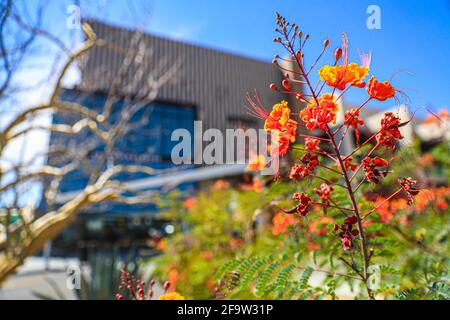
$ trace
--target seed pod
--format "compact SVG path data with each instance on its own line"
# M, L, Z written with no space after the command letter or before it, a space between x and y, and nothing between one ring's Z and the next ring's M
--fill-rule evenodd
M284 79L282 82L282 86L283 86L285 90L290 91L291 91L291 86L288 80Z

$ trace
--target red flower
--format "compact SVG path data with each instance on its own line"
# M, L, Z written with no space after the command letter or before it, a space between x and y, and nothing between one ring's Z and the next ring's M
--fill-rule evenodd
M352 245L352 241L351 238L345 237L346 236L342 237L342 245L344 249L344 250L348 250L350 249Z
M385 101L386 99L394 97L396 92L392 85L387 81L381 82L377 81L374 76L372 76L368 83L367 92L369 93L370 97L380 101Z
M309 152L314 152L321 149L319 147L320 140L318 139L307 137L305 139L305 150Z
M357 222L358 221L356 216L352 216L345 219L343 224L339 225L335 224L334 228L335 232L336 232L340 231L339 236L341 238L342 244L344 250L348 250L352 247L353 239L359 234L359 230L353 229L353 227Z
M277 131L273 131L271 134L271 143L268 147L268 150L272 155L277 156L284 156L287 152L289 148L291 142L294 141L291 139L296 137L289 132Z
M321 199L325 206L328 206L330 201L332 192L334 189L332 186L324 183L320 185L320 187L315 189L315 190L319 197Z
M292 225L296 224L298 222L298 218L297 218L292 215L288 214L276 213L273 218L272 220L273 226L272 231L273 235L277 235L279 234L286 233L287 229Z
M338 110L338 106L333 100L333 96L330 94L325 94L318 98L318 105L315 100L311 100L308 106L302 110L299 115L301 120L305 122L307 129L312 130L318 128L322 130L326 130L327 124L331 123L336 124L336 114Z
M311 173L315 171L316 166L320 165L319 164L318 157L316 154L309 153L305 153L301 158L300 161L304 163L305 164L307 168Z
M420 190L415 187L416 182L418 181L411 179L413 178L408 177L408 178L397 179L399 183L403 189L407 194L407 204L412 206L413 202L413 196L417 195L420 191Z
M292 168L290 172L289 177L294 180L297 180L305 177L309 175L309 170L304 166L299 164L295 164Z
M247 100L250 105L249 109L252 115L265 120L264 129L271 134L272 143L268 147L268 151L272 154L282 156L287 153L290 143L295 141L296 138L297 122L290 118L291 112L286 101L282 101L279 103L274 105L270 114L268 111L261 103L257 95L254 102L248 95Z
M308 213L309 212L312 201L311 201L310 197L303 192L299 193L295 193L294 195L294 199L298 201L299 201L299 203L296 208L296 211L302 216L306 216Z
M344 166L347 171L354 171L359 166L356 164L352 163L352 157L347 157L343 162ZM339 161L337 164L339 168Z
M353 127L355 131L356 139L356 141L359 141L360 135L359 127L357 126L362 126L364 125L364 121L360 119L359 118L359 110L355 108L353 108L350 110L345 112L344 117L344 123L346 126Z
M387 112L384 116L381 121L381 128L379 133L377 134L376 139L379 144L386 147L394 148L396 144L396 141L403 138L399 130L400 118L396 117L392 112Z
M363 169L365 172L368 180L377 184L381 181L381 178L386 176L389 172L386 170L379 170L378 168L388 167L388 162L385 160L381 158L376 157L374 158L366 157L363 161Z

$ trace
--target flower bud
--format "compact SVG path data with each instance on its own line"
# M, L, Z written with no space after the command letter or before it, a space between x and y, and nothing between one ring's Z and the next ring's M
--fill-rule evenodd
M329 39L326 39L326 41L325 39L323 44L325 48L329 45Z
M170 287L170 282L168 281L166 281L163 286L164 290L167 291Z
M337 48L334 54L336 61L338 61L342 56L342 50L341 48Z
M282 82L282 86L283 86L285 90L290 91L291 91L291 86L288 80L284 79Z
M277 86L273 83L271 83L269 87L271 90L278 91Z

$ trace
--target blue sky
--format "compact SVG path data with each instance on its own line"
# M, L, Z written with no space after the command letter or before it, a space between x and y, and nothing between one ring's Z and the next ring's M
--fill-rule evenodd
M298 23L304 31L310 33L312 37L307 52L308 56L313 57L320 51L323 39L329 37L335 46L339 44L341 32L346 32L349 38L351 59L358 61L357 48L366 51L372 50L372 62L371 73L382 79L388 79L399 69L407 70L415 75L400 73L394 79L393 84L398 88L404 89L410 98L412 108L424 105L437 109L450 107L450 0L419 1L379 0L366 1L362 0L318 1L248 1L241 0L215 1L193 0L189 1L175 0L155 0L150 7L151 13L142 18L148 31L191 42L269 61L275 53L282 53L282 48L272 42L274 25L274 12L278 11L289 19ZM117 24L133 27L137 22L127 18L127 11L123 9L123 2L105 0L106 11L105 20ZM369 30L366 26L366 21L369 15L366 11L368 6L373 4L379 6L381 13L381 30ZM356 103L365 97L364 92L354 92L346 97L349 103ZM387 102L374 105L387 107Z
M372 49L372 61L371 72L381 80L388 79L399 69L407 70L415 75L403 73L398 74L393 81L395 87L406 91L411 100L411 107L428 106L435 110L445 107L450 108L450 42L450 0L412 1L388 0L339 0L317 0L313 1L295 0L274 1L254 0L217 0L213 1L197 0L136 0L132 1L112 0L81 1L81 15L86 16L96 16L110 23L132 28L144 25L146 30L157 34L259 59L270 61L275 53L283 53L281 46L272 42L274 35L274 13L278 11L290 20L298 23L303 31L311 34L311 40L306 51L307 58L313 59L320 50L324 39L330 37L333 46L339 45L341 33L346 32L349 38L351 60L358 61L357 48L366 52ZM67 14L67 6L75 2L70 0L61 1L49 0L50 6L46 21L49 27L57 32L64 32ZM366 21L369 15L366 11L369 5L378 5L381 11L381 30L369 30L366 26ZM347 102L355 104L364 99L366 95L362 90L354 90L347 95ZM387 102L373 105L383 107L390 107ZM324 64L332 59L323 60Z

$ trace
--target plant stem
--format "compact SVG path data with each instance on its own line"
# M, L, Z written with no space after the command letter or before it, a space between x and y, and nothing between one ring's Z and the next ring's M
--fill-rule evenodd
M363 258L364 267L362 277L366 287L367 293L370 299L374 299L374 295L372 291L369 286L369 275L368 271L369 267L369 256L368 252L366 236L362 225L362 221L351 183L338 147L330 130L327 125L327 133L331 141L342 171L344 175L344 179L347 186L348 193L352 203L357 221L357 226L359 233L361 237L360 246L360 250L362 254Z

